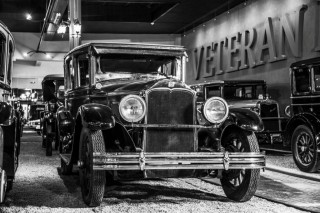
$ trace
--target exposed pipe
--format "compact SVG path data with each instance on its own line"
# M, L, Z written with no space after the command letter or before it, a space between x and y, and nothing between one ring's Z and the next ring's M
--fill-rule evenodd
M45 30L50 18L54 4L56 0L50 0L48 8L46 12L46 14L44 20L44 24L43 24L41 32L40 37L37 48L35 51L31 51L27 53L29 54L31 52L37 53L41 52L39 53L44 53L45 55L45 52L39 50L40 48L41 43L43 38L43 33L44 35Z

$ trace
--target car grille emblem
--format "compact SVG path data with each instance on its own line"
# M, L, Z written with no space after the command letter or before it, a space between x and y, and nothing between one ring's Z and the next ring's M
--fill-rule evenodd
M168 88L169 87L171 88L175 86L175 82L169 82L168 84Z

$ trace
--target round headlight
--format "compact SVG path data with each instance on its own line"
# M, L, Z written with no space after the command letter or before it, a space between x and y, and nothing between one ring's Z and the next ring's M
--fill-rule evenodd
M146 106L145 102L140 96L134 95L127 95L129 96L125 96L121 101L119 105L119 110L121 117L125 120L129 122L137 122L143 119L144 116L146 111Z
M229 109L227 104L225 100L219 97L212 97L206 101L203 108L203 112L206 119L211 123L220 123L224 121L227 117L229 112Z

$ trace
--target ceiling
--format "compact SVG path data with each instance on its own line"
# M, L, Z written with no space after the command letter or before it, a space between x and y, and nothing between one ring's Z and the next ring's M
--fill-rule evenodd
M81 10L82 18L82 33L91 33L98 34L105 33L128 34L181 34L214 17L229 10L238 5L246 2L246 0L82 0ZM54 40L59 37L60 40L62 36L54 36L59 22L68 20L68 0L0 0L0 20L13 32L32 32L37 33L52 34L45 40ZM32 14L32 20L26 20L25 15L27 12ZM52 6L52 10L46 19L46 10ZM53 20L58 12L63 15L57 20Z

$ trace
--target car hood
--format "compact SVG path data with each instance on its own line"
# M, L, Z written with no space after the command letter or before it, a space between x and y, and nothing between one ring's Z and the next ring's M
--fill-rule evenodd
M135 94L141 92L139 91L144 91L153 88L161 87L176 88L188 88L188 86L182 82L176 79L172 78L167 78L165 79L140 80L126 80L114 81L113 83L109 84L105 84L101 89L105 92L109 93L130 94Z
M227 100L227 102L230 108L249 108L256 107L258 103L259 103L263 100L256 99L252 99L254 100Z

